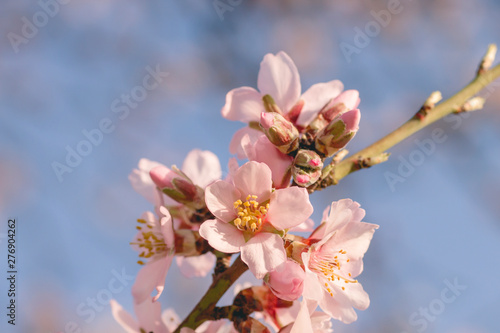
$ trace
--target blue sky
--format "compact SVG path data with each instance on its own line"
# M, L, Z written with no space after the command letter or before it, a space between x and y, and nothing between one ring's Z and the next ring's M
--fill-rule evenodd
M73 321L84 333L117 329L108 307L96 307L92 319L76 309L88 309L88 298L102 297L116 271L134 275L139 268L129 243L135 232L135 219L151 206L130 187L127 177L142 156L168 165L181 164L188 151L195 148L214 151L224 167L230 157L228 144L232 134L244 124L226 121L220 115L227 91L238 86L255 86L260 62L266 53L284 50L294 59L301 75L303 90L315 83L340 78L347 89L360 90L362 119L359 132L348 148L353 153L378 139L412 116L431 92L439 89L446 99L471 80L488 43L500 43L499 4L495 1L401 1L400 10L362 47L356 47L356 33L376 21L370 11L388 10L386 1L315 2L289 1L272 4L261 1L244 1L219 16L212 2L120 1L74 0L58 7L32 37L15 48L9 39L10 32L22 36L24 17L31 22L42 19L40 3L25 1L5 1L1 3L0 80L0 216L3 222L12 216L18 220L19 300L19 332L57 332ZM315 221L319 221L322 210L334 200L348 197L359 202L367 212L366 221L381 225L365 258L365 270L360 279L371 297L371 308L359 313L359 320L352 325L334 324L336 332L417 332L423 324L416 325L409 317L436 302L449 281L457 280L467 288L433 320L427 320L426 332L494 332L497 327L495 316L500 305L500 292L495 283L500 279L499 238L498 178L500 137L499 94L494 89L484 109L465 118L449 118L434 124L390 150L390 161L347 177L337 186L313 195ZM187 314L210 281L201 279L186 281L173 267L160 302L166 307L175 305L180 316ZM53 169L53 162L65 163L67 148L76 149L86 136L81 132L96 129L105 118L114 127L60 182ZM402 159L408 160L413 152L421 150L415 140L430 140L434 129L440 129L446 136L413 172L392 188L386 180L387 172L397 173ZM122 118L113 109L113 101L141 86L149 68L158 67L169 74ZM112 296L131 310L130 284ZM348 60L341 51L340 43L347 43L360 50Z

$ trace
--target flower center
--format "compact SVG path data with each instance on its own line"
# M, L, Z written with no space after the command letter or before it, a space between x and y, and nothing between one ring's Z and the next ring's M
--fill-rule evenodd
M138 257L147 259L152 257L156 255L165 254L167 251L167 247L161 234L161 233L153 231L153 226L149 224L144 219L139 219L136 221L140 224L136 228L142 236L137 237L136 241L129 244L136 245L139 247L141 251ZM145 261L140 260L136 262L142 266Z
M324 286L330 295L333 296L331 289L333 282L343 282L346 284L351 283L357 283L358 281L351 278L351 273L345 271L345 267L343 268L344 264L349 262L350 260L347 256L347 252L341 249L337 252L321 253L322 254L317 253L311 258L310 265L310 269L318 274L325 281ZM345 290L345 286L341 286L342 290Z
M237 211L238 218L234 219L234 224L239 230L246 231L250 231L254 232L259 231L263 223L263 219L267 213L269 208L269 204L259 204L256 195L248 195L245 202L242 202L242 200L238 200L234 202L234 207Z

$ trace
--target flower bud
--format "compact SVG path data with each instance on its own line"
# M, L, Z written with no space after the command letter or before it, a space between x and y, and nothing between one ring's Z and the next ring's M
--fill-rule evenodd
M333 119L330 123L317 134L315 141L315 149L326 156L331 156L346 145L354 136L359 129L360 113L359 109L355 109L342 114Z
M335 117L348 111L357 108L360 102L359 93L357 90L346 90L337 97L330 102L321 112L324 118L328 123L332 121Z
M279 298L288 301L293 301L299 298L302 294L303 288L303 284L305 277L305 272L299 265L291 260L288 260L282 264L275 270L267 274L264 280L274 294Z
M177 167L173 166L172 169L162 166L154 167L150 172L150 177L156 185L164 193L176 201L196 209L204 208L204 190L193 184L191 180L181 171Z
M321 175L323 166L323 162L320 156L315 152L310 150L306 150L302 149L304 150L299 150L294 160L292 168L292 174L295 182L300 186L305 187L309 186L313 184L318 180Z
M299 145L299 133L296 127L289 121L284 118L281 114L274 112L262 112L260 120L260 125L263 131L271 143L273 143L282 153L287 154L297 149Z

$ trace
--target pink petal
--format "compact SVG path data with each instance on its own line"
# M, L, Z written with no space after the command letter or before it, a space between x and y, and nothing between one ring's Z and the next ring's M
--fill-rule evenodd
M191 257L184 257L176 256L176 261L182 274L188 278L195 277L203 277L210 273L214 266L216 261L216 258L214 254L210 252L208 252L202 255Z
M296 103L299 99L301 91L300 77L297 69L291 58L285 53L281 51L275 55L271 54L266 55L261 63L258 78L258 87L262 95L263 96L269 94L274 100L283 113L286 114Z
M156 186L151 179L149 175L150 170L158 166L164 166L160 163L143 158L139 162L138 169L134 169L128 178L134 190L145 198L154 205L157 205L157 199L155 194L156 190Z
M180 333L196 333L196 331L192 329L187 327L183 327L182 329L181 327Z
M172 254L146 263L139 271L134 284L132 287L132 293L135 303L139 304L147 300L151 296L151 292L156 289L157 293L153 300L157 300L161 294L164 288L165 280L167 273L173 258Z
M347 110L351 110L356 108L360 105L359 91L355 90L347 90L343 92L331 103L332 106L337 104L339 103L343 103L347 108Z
M254 153L253 157L248 156L250 160L252 160L265 163L271 170L273 183L275 188L283 188L289 186L291 177L291 166L293 161L292 157L282 153L273 145L265 135L261 135L252 147Z
M311 322L311 318L307 307L307 303L308 302L304 301L302 303L301 301L301 306L299 312L290 332L291 333L305 333L309 332L314 333Z
M300 97L305 103L303 108L297 120L297 124L305 127L314 119L322 108L327 105L330 101L338 96L343 91L343 85L341 81L337 80L334 80L329 82L314 84Z
M343 249L347 251L347 256L353 260L362 259L368 248L374 233L379 226L374 224L360 222L358 223L350 223L340 230L335 233L322 247L328 248L329 247L336 249Z
M356 131L359 129L359 124L361 115L359 109L354 109L342 114L340 117L344 122L346 127L345 131L347 132Z
M297 226L306 220L313 213L313 208L309 200L309 196L305 188L291 187L290 188L280 189L272 193L270 203L270 207L268 211L267 218L273 226L280 230L288 229Z
M288 230L291 232L312 232L314 229L314 222L311 218L308 219L297 226Z
M231 182L231 184L234 177L234 175L239 167L238 162L236 158L230 158L227 165L228 173L225 179L227 182Z
M368 308L370 302L368 294L363 289L360 283L353 284L349 284L345 286L346 290L343 290L339 287L335 287L331 290L333 297L324 289L324 295L319 304L322 310L333 318L341 321L347 324L351 323L357 319L357 315L353 308L353 306L361 310Z
M165 244L166 244L168 248L174 248L175 246L175 236L173 228L173 224L172 219L170 213L166 207L162 206L160 208L160 212L163 216L160 220L160 230L164 238Z
M139 322L139 326L147 332L164 333L168 332L167 328L162 320L161 313L161 305L159 302L155 302L151 300L147 300L140 304L135 304L134 309Z
M241 231L231 224L218 220L206 220L200 227L199 232L201 236L207 240L212 247L222 252L229 253L236 253L240 251L240 247L245 244L245 240Z
M216 182L208 186L205 191L205 200L208 208L216 217L225 222L229 222L233 220L237 217L234 206L234 202L239 199L240 199L241 195L239 191L230 183L225 181L216 181Z
M361 222L365 215L365 209L360 208L360 204L350 199L343 199L336 202L332 202L329 214L326 220L326 229L325 234L328 234L334 230L338 230L346 225L350 222Z
M292 306L291 307L283 308L275 308L274 310L276 314L276 318L278 322L282 325L289 325L290 329L292 325L288 324L293 324L300 310L300 306L299 302L293 302ZM284 328L278 332L282 332ZM289 329L288 330L289 333Z
M263 202L268 200L271 193L272 185L272 176L271 171L266 164L252 161L250 161L241 166L236 172L233 180L234 184L241 194L241 198L244 200L247 195L255 195L258 197L257 202Z
M229 149L231 154L236 154L239 159L245 159L249 157L244 150L244 146L242 141L244 137L248 137L247 141L253 144L261 135L262 137L262 132L249 127L245 127L237 131L236 131L231 140Z
M304 251L301 256L304 264L306 275L304 281L304 285L303 294L304 298L310 300L319 301L323 297L322 292L323 287L319 281L317 274L313 272L309 269L309 262L310 254Z
M267 273L273 270L286 261L286 255L282 239L279 235L263 232L254 236L245 244L241 247L241 258L248 266L251 272L259 279L263 278Z
M253 121L259 122L261 112L265 112L261 94L253 88L249 87L241 87L232 90L226 94L226 103L221 111L223 117L230 120L238 120L247 123Z
M220 179L222 175L221 166L219 160L215 154L209 151L202 151L198 149L194 149L186 157L183 164L182 171L191 179L194 184L204 188L213 182Z
M140 328L138 324L128 312L123 309L123 308L115 299L110 300L111 311L114 318L123 328L128 333L138 333Z

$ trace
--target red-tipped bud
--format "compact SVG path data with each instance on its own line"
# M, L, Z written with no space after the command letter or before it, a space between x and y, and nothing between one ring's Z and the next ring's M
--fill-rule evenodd
M320 156L316 152L309 150L299 150L294 160L292 168L292 173L294 180L298 185L303 187L307 187L313 184L320 178L322 171L323 166L323 162Z
M267 274L264 280L274 294L279 298L288 301L293 301L297 299L302 295L303 289L303 284L305 277L305 273L300 265L291 260L288 260L275 270Z
M359 129L360 113L359 109L355 109L342 114L333 119L330 123L317 134L315 141L315 149L326 156L331 156L346 145L354 136Z
M360 102L359 93L357 90L347 90L343 92L338 96L334 99L325 107L321 113L327 122L331 122L335 117L348 111L357 108Z
M204 190L193 184L191 180L181 171L177 167L173 166L172 169L163 166L159 166L152 169L150 173L151 178L156 185L164 193L176 201L196 209L204 208Z
M299 133L296 127L289 121L284 118L281 114L274 112L262 112L260 120L260 126L270 142L274 144L282 153L287 154L297 149L299 145Z

